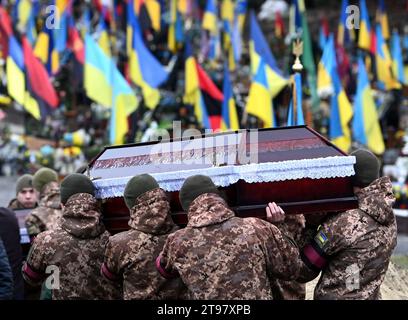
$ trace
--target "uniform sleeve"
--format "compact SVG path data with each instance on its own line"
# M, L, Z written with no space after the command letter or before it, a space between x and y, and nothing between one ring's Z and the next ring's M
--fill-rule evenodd
M106 247L105 254L104 262L101 267L101 274L106 278L111 281L121 281L123 272L122 267L122 262L121 264L123 253L121 247L113 241L111 237Z
M46 248L47 246L44 240L44 232L36 237L32 245L28 254L27 261L24 263L22 272L24 280L31 285L35 286L40 285L46 276L45 272L47 267L46 256Z
M45 230L45 226L43 222L37 216L32 213L30 213L27 217L25 221L26 228L31 240L40 233L44 231Z
M170 234L166 241L162 251L156 259L156 267L158 271L164 278L168 279L177 278L179 275L177 271L174 266L175 255L174 250L174 240L173 242L174 236Z
M283 233L275 226L265 221L260 220L256 222L257 233L260 240L261 239L262 244L266 253L266 259L268 276L272 278L278 278L284 280L293 280L297 278L301 264L298 249L294 240Z
M298 280L304 282L312 280L326 267L330 260L330 257L345 249L349 244L345 236L345 231L349 223L342 215L336 217L327 219L323 224L321 224L315 233L313 238L301 249L301 258L304 264L302 267Z
M7 300L12 299L13 295L13 277L8 257L2 241L0 238L0 300Z

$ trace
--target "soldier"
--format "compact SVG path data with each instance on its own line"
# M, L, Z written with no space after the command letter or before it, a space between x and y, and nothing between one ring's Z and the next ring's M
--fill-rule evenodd
M180 191L180 201L183 207L188 213L188 222L187 227L169 235L163 250L156 261L157 270L165 277L170 278L179 276L188 289L190 299L272 299L271 280L278 278L289 280L297 278L300 265L299 253L295 245L272 224L256 218L238 218L220 196L216 187L209 177L198 175L187 178Z
M25 174L18 179L16 185L16 198L11 200L8 206L11 210L22 209L28 209L36 207L38 199L38 192L34 189L32 181L34 176L27 174Z
M279 279L275 279L275 280L271 282L272 291L274 300L304 300L306 296L306 285L295 280L291 281L287 281ZM301 239L305 225L305 219L303 215L295 214L297 215L289 215L285 217L282 220L275 224L281 231L288 235L298 243Z
M306 282L311 280L322 272L314 293L314 299L381 299L380 288L389 264L391 254L396 245L397 235L396 221L392 208L395 198L392 191L392 185L389 177L379 177L379 163L375 155L366 150L358 150L350 154L356 157L355 172L353 179L354 192L358 200L358 209L329 215L305 215L308 226L304 233L313 235L301 251L301 258L304 264L301 270L299 280ZM283 215L283 210L273 210L272 216Z
M25 222L28 234L32 240L35 236L44 231L54 229L57 225L61 217L60 192L57 173L55 171L48 168L40 168L35 174L33 178L33 185L40 195L40 201L39 206L32 211L26 218Z
M123 284L124 299L178 299L184 285L177 279L166 280L159 275L155 267L155 260L161 251L169 233L176 231L177 229L170 216L170 206L165 193L153 177L147 174L143 174L133 177L127 184L124 193L125 202L130 211L129 231L120 233L110 238L105 255L105 261L101 269L103 275L109 280L118 281Z
M85 175L75 173L68 176L61 182L61 202L63 206L63 214L60 225L56 229L43 232L36 237L29 254L26 262L23 267L23 275L25 280L32 285L40 284L51 271L50 278L46 279L52 286L52 299L60 300L69 299L115 299L121 297L119 286L114 286L100 275L100 267L102 263L105 249L109 236L101 220L98 201L94 196L94 185Z

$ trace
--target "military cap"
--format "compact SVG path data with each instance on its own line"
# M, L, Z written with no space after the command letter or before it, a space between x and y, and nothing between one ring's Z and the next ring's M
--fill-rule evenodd
M57 173L53 170L48 168L41 168L34 174L33 179L33 185L36 190L40 192L43 190L44 186L53 181L58 182L58 177Z
M210 177L202 175L195 175L186 179L179 193L180 202L184 210L187 211L191 203L199 196L205 193L212 193L219 194L218 190L213 182Z
M29 174L24 174L24 175L20 177L17 181L16 186L16 194L17 194L25 188L33 188L33 176Z
M356 157L356 162L354 165L355 175L352 177L353 185L359 187L363 188L367 186L375 180L379 178L380 163L375 155L371 152L367 150L363 149L359 149L349 154Z
M124 199L126 204L129 209L133 208L138 197L147 192L160 187L156 180L152 176L148 174L143 174L132 177L128 182L125 188L124 195Z
M69 198L73 195L81 193L87 193L93 196L95 195L95 188L91 180L86 176L82 174L77 173L73 173L65 177L61 183L61 203L65 204Z

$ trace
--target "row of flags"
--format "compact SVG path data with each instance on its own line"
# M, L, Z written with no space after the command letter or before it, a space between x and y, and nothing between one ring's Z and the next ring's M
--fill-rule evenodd
M121 144L129 128L128 116L138 108L139 100L135 93L134 86L139 88L145 104L153 110L160 101L160 86L168 80L170 69L162 65L149 49L146 37L152 31L162 30L164 2L153 0L127 0L126 5L126 49L128 60L124 70L120 71L111 50L113 42L108 30L115 28L116 3L109 1L94 1L100 14L95 33L91 35L90 11L86 9L81 19L82 28L78 30L72 15L72 0L54 0L58 10L60 29L50 29L45 26L38 35L30 31L30 18L36 9L36 1L21 0L16 2L14 21L26 31L19 41L14 34L11 19L5 10L0 7L0 41L7 41L3 55L7 56L8 91L11 97L20 104L37 119L41 119L58 106L58 98L51 84L51 79L59 69L63 52L67 49L73 52L87 96L111 111L109 138L112 144ZM371 27L365 1L360 1L361 14L360 29L357 41L355 35L346 25L348 0L344 0L336 38L331 34L327 23L323 24L318 42L324 53L316 71L304 0L293 0L290 8L289 31L302 39L304 48L301 58L306 72L304 82L309 89L314 112L319 109L319 92L330 95L331 112L329 133L331 140L344 150L349 149L353 137L377 153L382 153L381 131L371 129L378 126L377 109L369 107L361 101L371 101L368 97L372 95L369 81L360 80L360 61L367 69L367 52L374 55L379 82L385 90L399 88L405 83L400 36L393 31L391 40L392 46L390 51L387 43L390 37L384 1L380 1L375 28ZM168 47L174 54L185 47L185 86L184 103L192 105L197 119L204 128L219 129L238 129L240 125L229 75L239 62L242 49L242 35L248 2L240 0L207 1L201 22L204 38L208 38L208 60L214 60L224 51L224 78L222 93L197 60L191 47L186 25L196 3L192 0L169 0ZM251 11L249 15L249 42L251 82L245 113L258 117L265 127L277 126L272 100L287 86L293 86L295 94L288 110L287 125L305 124L302 109L302 83L301 74L295 74L292 80L282 72L257 21L255 13ZM351 41L356 41L357 46L364 50L359 59L359 84L353 109L341 80L342 63L336 53L343 52L346 60L345 46ZM280 38L284 36L285 28L282 18L278 13L275 18L275 35ZM377 123L374 127L369 121Z

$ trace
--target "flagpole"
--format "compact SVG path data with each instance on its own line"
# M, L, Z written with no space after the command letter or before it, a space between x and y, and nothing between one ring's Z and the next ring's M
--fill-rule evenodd
M293 44L293 53L296 57L293 65L292 66L292 71L293 69L294 73L292 76L292 97L293 115L292 120L293 118L293 123L296 124L297 122L297 100L298 98L296 92L296 83L295 79L296 75L301 73L303 69L303 65L302 65L299 57L302 55L303 51L303 41L301 41L298 37L295 42Z

